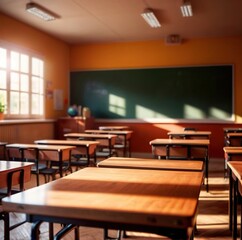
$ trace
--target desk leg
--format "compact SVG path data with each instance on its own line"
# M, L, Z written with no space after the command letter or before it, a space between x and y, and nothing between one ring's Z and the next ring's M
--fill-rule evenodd
M234 182L233 191L233 214L232 218L233 216L232 236L233 240L236 240L237 238L237 206L238 202L237 195L237 189L238 185L237 181Z
M208 177L209 168L208 165L209 160L208 153L205 159L205 169L206 167L205 172L206 183L206 187L207 193L209 190L209 184L208 180L209 182Z
M32 223L31 232L31 240L39 240L39 228L42 222L43 221L39 221Z
M229 230L232 231L233 227L232 225L233 221L233 202L234 184L232 175L232 171L230 168L229 173L229 204L228 208L229 220Z
M126 134L124 137L124 146L123 153L123 157L124 157L128 156L126 155L127 151L127 143Z
M63 157L62 151L59 151L59 169L61 179L63 176L63 168L62 155Z

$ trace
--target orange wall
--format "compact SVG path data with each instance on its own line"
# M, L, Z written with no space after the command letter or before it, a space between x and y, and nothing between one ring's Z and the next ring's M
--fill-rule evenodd
M43 58L46 63L45 74L45 80L52 82L49 88L50 90L59 89L63 89L63 100L68 99L69 93L69 63L70 49L69 45L38 30L20 22L0 13L0 40L23 48L40 54ZM66 115L66 104L64 107L63 111L57 110L59 111L54 110L53 103L53 98L46 98L45 111L45 118L49 119L50 118L54 119Z

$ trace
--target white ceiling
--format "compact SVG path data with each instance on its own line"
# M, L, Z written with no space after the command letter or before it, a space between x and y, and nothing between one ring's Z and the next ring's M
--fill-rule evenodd
M189 18L182 17L180 7L182 0L35 0L35 2L58 15L58 19L54 21L46 22L30 14L25 11L26 4L31 1L25 0L0 0L0 11L4 13L71 44L86 43L136 41L165 39L169 34L179 34L182 39L186 39L210 37L221 37L242 36L242 0L191 0L194 16ZM152 8L157 17L161 23L162 27L157 29L150 28L140 15L145 8Z

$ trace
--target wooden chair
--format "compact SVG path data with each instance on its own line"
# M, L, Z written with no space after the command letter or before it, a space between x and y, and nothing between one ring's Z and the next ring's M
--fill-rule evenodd
M17 192L23 191L24 189L24 169L17 169L19 170L12 171L8 173L7 178L7 188L5 191L1 192L0 193L0 200L1 202L2 198L9 196ZM2 205L0 205L0 220L3 220L4 222L4 240L10 240L10 231L25 223L27 221L25 220L23 221L10 226L10 220L9 213L4 211L3 210ZM15 176L18 180L19 189L17 190L12 188L14 187L12 185L13 179Z
M40 174L44 175L45 179L45 182L47 182L51 179L48 178L51 176L54 181L55 177L58 172L57 169L55 169L50 166L50 162L42 160L38 161L39 157L38 155L39 153L37 149L29 149L26 151L21 150L17 148L6 147L7 155L7 159L10 161L18 161L33 162L36 164L31 167L31 173L35 175L36 175L36 182L38 187L39 185L39 176Z

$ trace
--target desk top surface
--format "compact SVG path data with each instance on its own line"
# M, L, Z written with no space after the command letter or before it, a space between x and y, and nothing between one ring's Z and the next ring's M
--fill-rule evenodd
M82 133L67 133L69 134L64 134L64 137L68 137L79 138L83 137L84 138L93 138L106 139L104 138L108 139L115 138L117 137L117 135L111 134L98 134Z
M11 170L15 170L27 167L34 165L34 163L23 162L11 161L0 160L0 173L11 171Z
M122 135L128 135L133 133L133 131L129 130L102 130L88 129L90 130L85 130L85 133L95 133L99 134L99 133L103 134L107 134Z
M203 178L203 172L196 172L145 170L128 169L87 167L55 181L39 186L11 196L4 199L2 203L4 210L8 211L39 215L60 217L101 221L131 224L137 224L149 226L163 226L185 228L190 227L194 225L197 209L200 190Z
M172 132L168 132L169 137L171 135L186 136L210 136L211 134L211 132L209 131L170 131Z
M242 137L242 132L228 132L226 135L228 138L235 137Z
M102 130L127 130L130 128L127 126L99 126L99 129Z
M235 132L242 132L242 128L224 128L223 131L224 129L224 133Z
M230 161L226 163L228 164L228 166L240 181L242 180L242 162L240 161Z
M98 163L98 167L106 167L123 168L127 168L155 170L169 170L196 171L202 171L203 169L203 165L204 165L203 161L195 160L165 160L138 158L128 158L116 157L112 157Z
M87 146L87 147L91 145L98 145L99 143L98 141L94 141L78 140L55 140L49 139L45 139L43 140L36 140L35 143L38 144L55 145L62 145L79 146Z
M242 147L233 147L227 146L229 147L224 147L223 149L225 153L230 154L242 154Z
M27 149L31 149L48 150L59 151L70 150L75 148L75 146L71 146L57 145L49 145L33 144L25 144L19 143L16 143L12 144L7 144L6 147L8 148L12 148Z
M201 145L208 146L210 144L210 140L208 139L170 139L167 138L163 139L155 139L151 141L150 140L150 145L174 145L172 144L179 145Z

